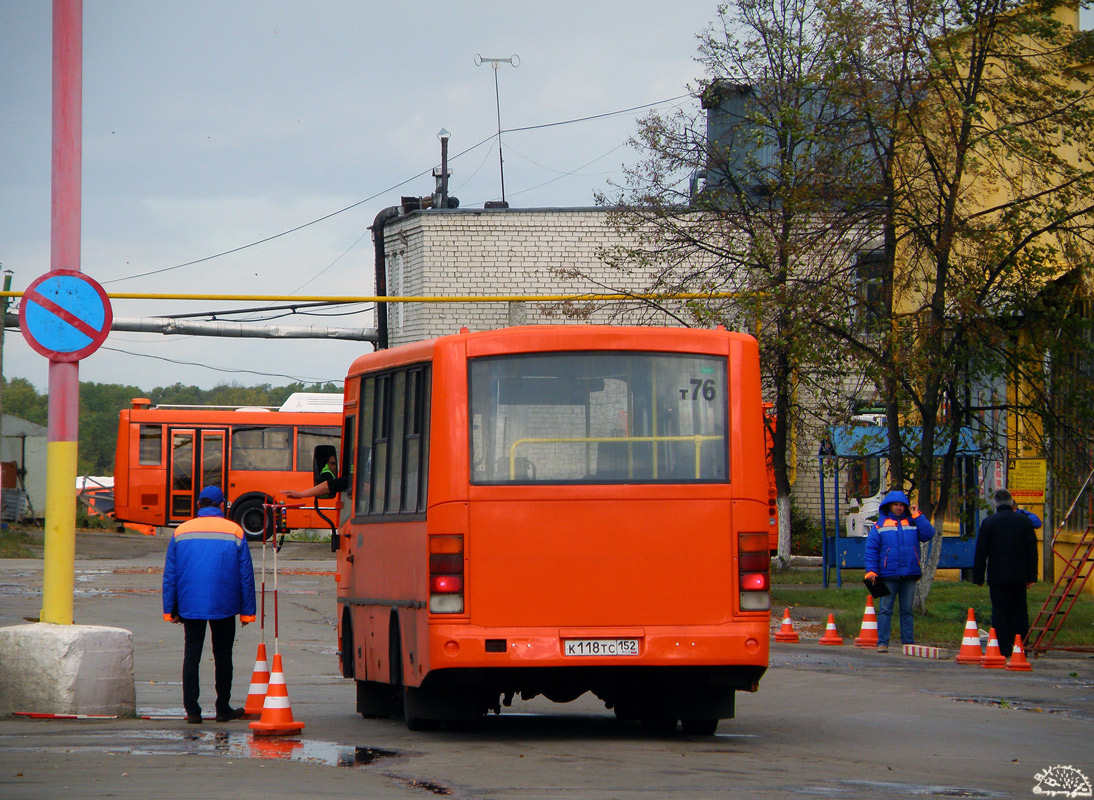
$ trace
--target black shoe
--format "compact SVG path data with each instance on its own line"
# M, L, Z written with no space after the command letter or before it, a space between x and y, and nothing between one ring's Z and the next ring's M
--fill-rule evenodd
M187 714L186 721L189 724L200 724L204 721L199 711L199 713L193 714Z
M218 722L226 722L236 720L242 718L246 713L244 708L237 708L233 709L229 708L227 712L217 712L215 719Z

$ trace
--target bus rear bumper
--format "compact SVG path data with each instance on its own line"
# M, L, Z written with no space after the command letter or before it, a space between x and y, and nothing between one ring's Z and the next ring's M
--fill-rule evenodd
M769 654L769 621L765 619L728 625L680 628L652 627L521 629L486 629L471 625L430 625L430 663L432 668L551 667L576 668L612 666L616 667L697 666L739 666L767 667Z

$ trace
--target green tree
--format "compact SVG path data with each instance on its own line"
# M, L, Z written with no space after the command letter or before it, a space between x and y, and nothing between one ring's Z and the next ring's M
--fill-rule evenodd
M1090 73L1076 67L1090 61L1091 37L1075 29L1075 6L1050 0L1016 7L1005 0L919 0L911 4L880 0L832 3L827 17L837 45L831 52L840 80L832 89L841 94L874 153L877 173L860 187L884 230L893 297L883 331L832 325L828 328L872 366L889 413L890 453L896 481L909 477L922 509L940 523L949 503L960 428L986 409L976 399L983 389L1008 379L1043 388L1043 355L1080 317L1052 312L1060 297L1051 284L1058 274L1073 273L1088 283L1091 266L1089 242L1094 216L1094 107ZM916 453L902 453L897 430L902 417L922 426L921 446ZM918 603L925 603L941 548L934 547L920 584ZM1028 399L1040 413L1052 413L1048 394L1033 392ZM940 465L932 454L943 451Z
M634 143L644 157L613 196L600 198L617 230L639 241L608 249L603 258L623 275L637 267L652 275L649 291L729 293L733 299L658 305L682 323L708 326L718 323L757 334L766 392L773 403L776 421L771 455L775 474L780 536L778 551L781 564L789 564L791 533L790 476L791 438L803 423L807 407L798 397L803 390L817 400L832 396L841 360L839 348L817 337L816 317L845 311L844 293L831 291L832 276L846 274L866 232L840 199L839 183L849 165L838 109L828 91L830 36L815 0L746 0L721 7L716 21L700 36L698 61L706 71L696 91L709 115L697 120L682 110L668 116L653 113L641 121Z
M48 398L44 395L39 394L30 382L22 378L15 378L11 380L3 379L2 383L3 397L3 412L22 419L44 426L48 424Z

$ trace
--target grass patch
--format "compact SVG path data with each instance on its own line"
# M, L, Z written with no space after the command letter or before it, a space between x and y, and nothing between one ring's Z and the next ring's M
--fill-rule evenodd
M41 547L41 536L33 533L33 529L19 527L8 524L0 528L0 558L40 558L40 553L34 546Z
M841 636L853 638L859 634L867 593L862 583L863 570L842 570L843 588L836 589L833 573L828 590L822 587L822 571L818 569L790 570L772 573L772 612L777 615L786 607L801 606L825 608L834 614L837 628ZM990 628L991 606L987 586L978 587L971 583L935 580L927 600L926 614L915 613L915 631L917 643L953 648L960 647L969 608L973 608L978 626L984 629ZM1094 646L1094 595L1084 592L1073 607L1054 641L1054 646ZM1041 581L1027 591L1031 624L1051 591L1051 585ZM895 632L898 624L894 618L893 627Z

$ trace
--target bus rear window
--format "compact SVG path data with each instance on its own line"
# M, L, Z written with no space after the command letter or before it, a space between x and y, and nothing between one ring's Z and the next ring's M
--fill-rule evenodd
M470 361L471 443L471 474L473 483L488 484L650 482L655 483L726 482L728 473L726 360L718 357L686 354L577 352L536 356L481 358Z

